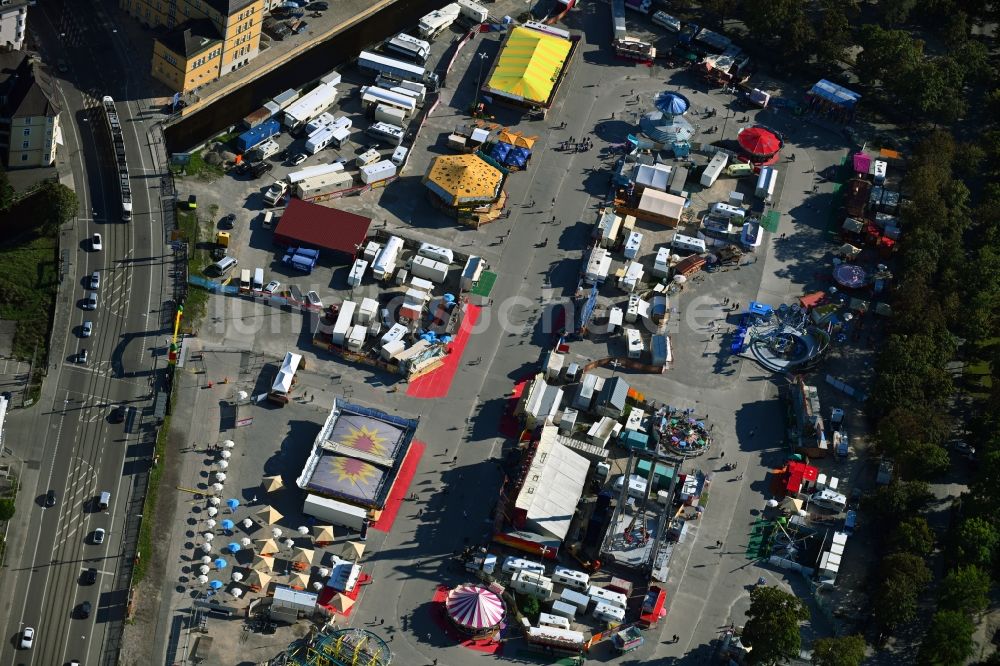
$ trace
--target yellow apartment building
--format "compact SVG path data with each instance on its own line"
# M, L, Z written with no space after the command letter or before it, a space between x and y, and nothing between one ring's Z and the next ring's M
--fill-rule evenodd
M35 59L22 51L0 52L0 152L8 168L22 168L51 166L55 161L57 147L63 143L59 118L60 108L55 104L50 81Z
M187 93L246 65L259 54L262 23L265 17L265 0L120 0L120 5L128 14L155 31L152 70L152 76L178 92Z

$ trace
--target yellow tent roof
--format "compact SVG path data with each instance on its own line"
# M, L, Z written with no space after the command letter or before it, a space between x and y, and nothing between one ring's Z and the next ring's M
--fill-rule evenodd
M531 149L538 138L535 136L525 136L519 132L514 132L505 128L498 133L497 140L510 145Z
M547 102L562 70L572 46L571 42L563 38L518 26L511 33L488 82L488 87L496 92L538 103Z
M474 154L438 156L433 160L424 179L424 184L449 205L454 206L465 203L491 202L497 199L503 179L503 174L498 170Z

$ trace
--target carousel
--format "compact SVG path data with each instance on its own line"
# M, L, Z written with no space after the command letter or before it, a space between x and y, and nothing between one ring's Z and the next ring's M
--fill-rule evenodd
M742 129L736 138L741 151L741 159L746 161L756 166L764 166L773 164L778 161L780 151L784 145L780 134L763 126L757 125Z
M656 95L654 99L654 108L642 116L639 123L641 133L654 142L672 150L677 158L687 155L690 149L690 140L696 130L684 116L690 110L690 103L687 98L677 92L671 91L665 91Z
M693 417L693 409L677 410L666 406L658 415L659 423L657 431L661 445L672 453L685 456L700 455L709 449L711 442L709 431L704 421L697 419Z
M506 615L504 603L498 594L486 588L475 585L460 585L449 592L445 604L446 615L450 623L463 634L478 638L495 635L500 628Z

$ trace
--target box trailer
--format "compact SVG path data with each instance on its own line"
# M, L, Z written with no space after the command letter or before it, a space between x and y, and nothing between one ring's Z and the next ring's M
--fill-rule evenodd
M378 308L379 305L377 300L367 297L362 299L360 306L358 310L356 320L358 324L367 326L373 319L377 318Z
M759 198L766 202L772 202L776 186L778 171L771 167L763 167L760 172L755 189L755 195Z
M682 196L685 189L689 171L687 167L677 167L673 169L668 192L677 196Z
M381 160L381 156L378 150L371 148L359 154L355 158L355 165L357 169L367 165L372 164Z
M284 124L290 130L295 130L304 125L330 107L336 101L337 90L335 85L327 84L321 84L295 102L286 109L284 115Z
M357 62L359 69L374 76L380 75L423 83L433 90L437 89L439 82L438 76L433 72L415 64L391 58L367 51L362 51Z
M378 104L375 109L374 115L374 119L380 122L384 122L390 125L401 127L406 124L406 120L407 112L397 107L384 104Z
M586 282L590 284L599 284L604 282L608 275L611 265L611 256L605 248L595 247L592 250L588 259L584 276Z
M629 233L623 247L623 253L626 258L632 260L636 259L640 250L643 238L643 234L640 232L633 231Z
M365 86L361 88L362 104L366 110L377 108L378 105L385 105L395 107L405 112L407 116L411 115L415 110L418 103L414 97L389 90L385 88L377 86Z
M390 236L385 245L379 253L372 267L372 271L375 278L379 280L383 280L390 276L394 272L397 258L399 253L403 246L403 240L395 236Z
M557 600L553 602L550 610L550 614L556 615L567 619L571 621L575 620L576 610L577 608L565 602Z
M360 178L363 183L370 184L390 178L396 175L397 166L389 160L383 160L360 168Z
M292 88L294 89L289 89L272 98L271 102L276 105L279 112L287 108L301 97L301 90Z
M438 284L442 283L446 280L448 272L448 265L442 262L436 261L427 257L419 255L413 258L409 270L415 276L426 279Z
M293 186L309 178L336 172L344 171L344 164L337 162L317 165L305 168L299 171L289 173L286 177L287 182Z
M295 189L296 196L300 199L306 200L352 187L354 183L353 176L349 173L341 171L313 177L297 183Z
M478 281L486 267L486 262L480 256L470 256L465 265L462 272L460 285L462 291L470 291Z
M357 305L354 301L345 300L341 305L331 336L331 341L336 345L343 346L353 323L353 318Z
M245 116L242 121L242 126L248 130L253 128L270 119L273 114L270 107L263 106L258 109Z
M333 123L318 130L305 141L304 148L306 153L312 155L324 149L333 143L336 136L341 135L345 129L342 124Z
M425 63L430 53L430 43L404 33L399 33L384 43L385 49L396 55L415 62L421 65Z
M358 531L362 531L368 516L366 509L335 500L323 498L312 494L308 494L303 505L303 513L317 518L320 523L346 527Z
M407 80L398 80L391 77L384 77L380 75L376 80L376 85L382 88L391 90L396 89L402 89L407 91L416 98L418 105L422 105L426 99L427 87L423 84L419 82Z
M320 79L320 83L325 84L333 85L337 85L341 83L342 79L342 75L336 70L332 70L322 77Z
M335 127L330 140L330 145L337 149L341 149L350 139L351 132L350 128L342 127Z
M419 20L418 25L418 32L421 37L428 40L432 40L442 32L450 27L458 18L461 13L461 9L458 3L452 3L440 9L430 12Z
M489 14L488 10L482 5L472 0L457 0L456 4L459 6L460 16L472 23L476 24L480 24L484 23L488 20Z
M712 158L701 175L700 182L703 187L712 187L725 168L728 162L728 155L718 151Z
M267 119L251 129L239 135L236 141L237 153L245 153L272 137L280 133L281 127L277 120L271 119Z

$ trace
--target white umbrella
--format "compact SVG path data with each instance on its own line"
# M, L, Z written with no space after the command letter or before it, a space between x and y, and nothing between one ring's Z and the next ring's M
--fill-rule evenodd
M212 558L210 556L206 555L201 558L201 562L204 564L209 564L212 562Z
M239 588L234 588L231 592L232 595L236 598L238 598L242 596L243 592L243 590Z
M308 527L303 525L298 527L297 530L301 535L308 535L309 533L309 529Z
M207 574L210 570L209 566L203 564L199 566L199 573L202 574Z
M242 580L244 576L243 575L243 574L235 570L232 574L232 578L233 580L238 582Z
M209 498L209 503L213 506L217 506L221 504L221 499L217 497L213 497Z
M289 538L284 540L283 543L284 546L289 549L294 548L295 544L293 540Z
M249 395L246 391L240 390L237 395L239 400L246 400L249 396Z
M251 539L245 537L240 540L240 542L241 546L245 548L249 547L253 544L252 543Z
M205 575L199 575L197 578L197 582L200 584L206 584L208 581L208 577Z
M220 455L223 459L229 459L231 456L231 452L227 450L223 450Z
M217 468L224 470L228 468L229 464L229 462L225 460L220 460L215 463L215 464Z
M200 545L200 549L204 552L207 553L211 551L211 545L208 543L204 543Z
M318 572L319 576L324 577L326 577L330 575L330 573L329 569L324 567L319 567Z
M207 532L203 534L203 538L207 541L209 542L213 540L215 536L212 532Z
M224 487L223 484L216 482L218 483L213 483L211 487L213 491L218 492L217 493L222 491Z
M272 532L273 538L277 539L281 537L283 533L281 529L279 528L273 528Z
M249 529L252 528L254 523L251 519L247 518L242 521L243 528Z
M682 275L675 275L673 279L675 283L680 284L684 284L687 280L686 276Z
M213 506L207 509L207 514L211 517L215 517L218 513L218 508Z
M325 585L321 582L317 581L317 582L312 583L312 587L317 591L321 591Z
M234 448L236 443L232 440L226 440L223 442L223 446L228 449Z
M210 518L206 520L206 526L210 528L214 528L217 524L215 520L216 519Z
M216 478L218 482L223 482L226 480L227 476L225 472L220 471L215 473Z
M766 501L766 506L773 508L779 506L779 502L774 499L770 499Z

